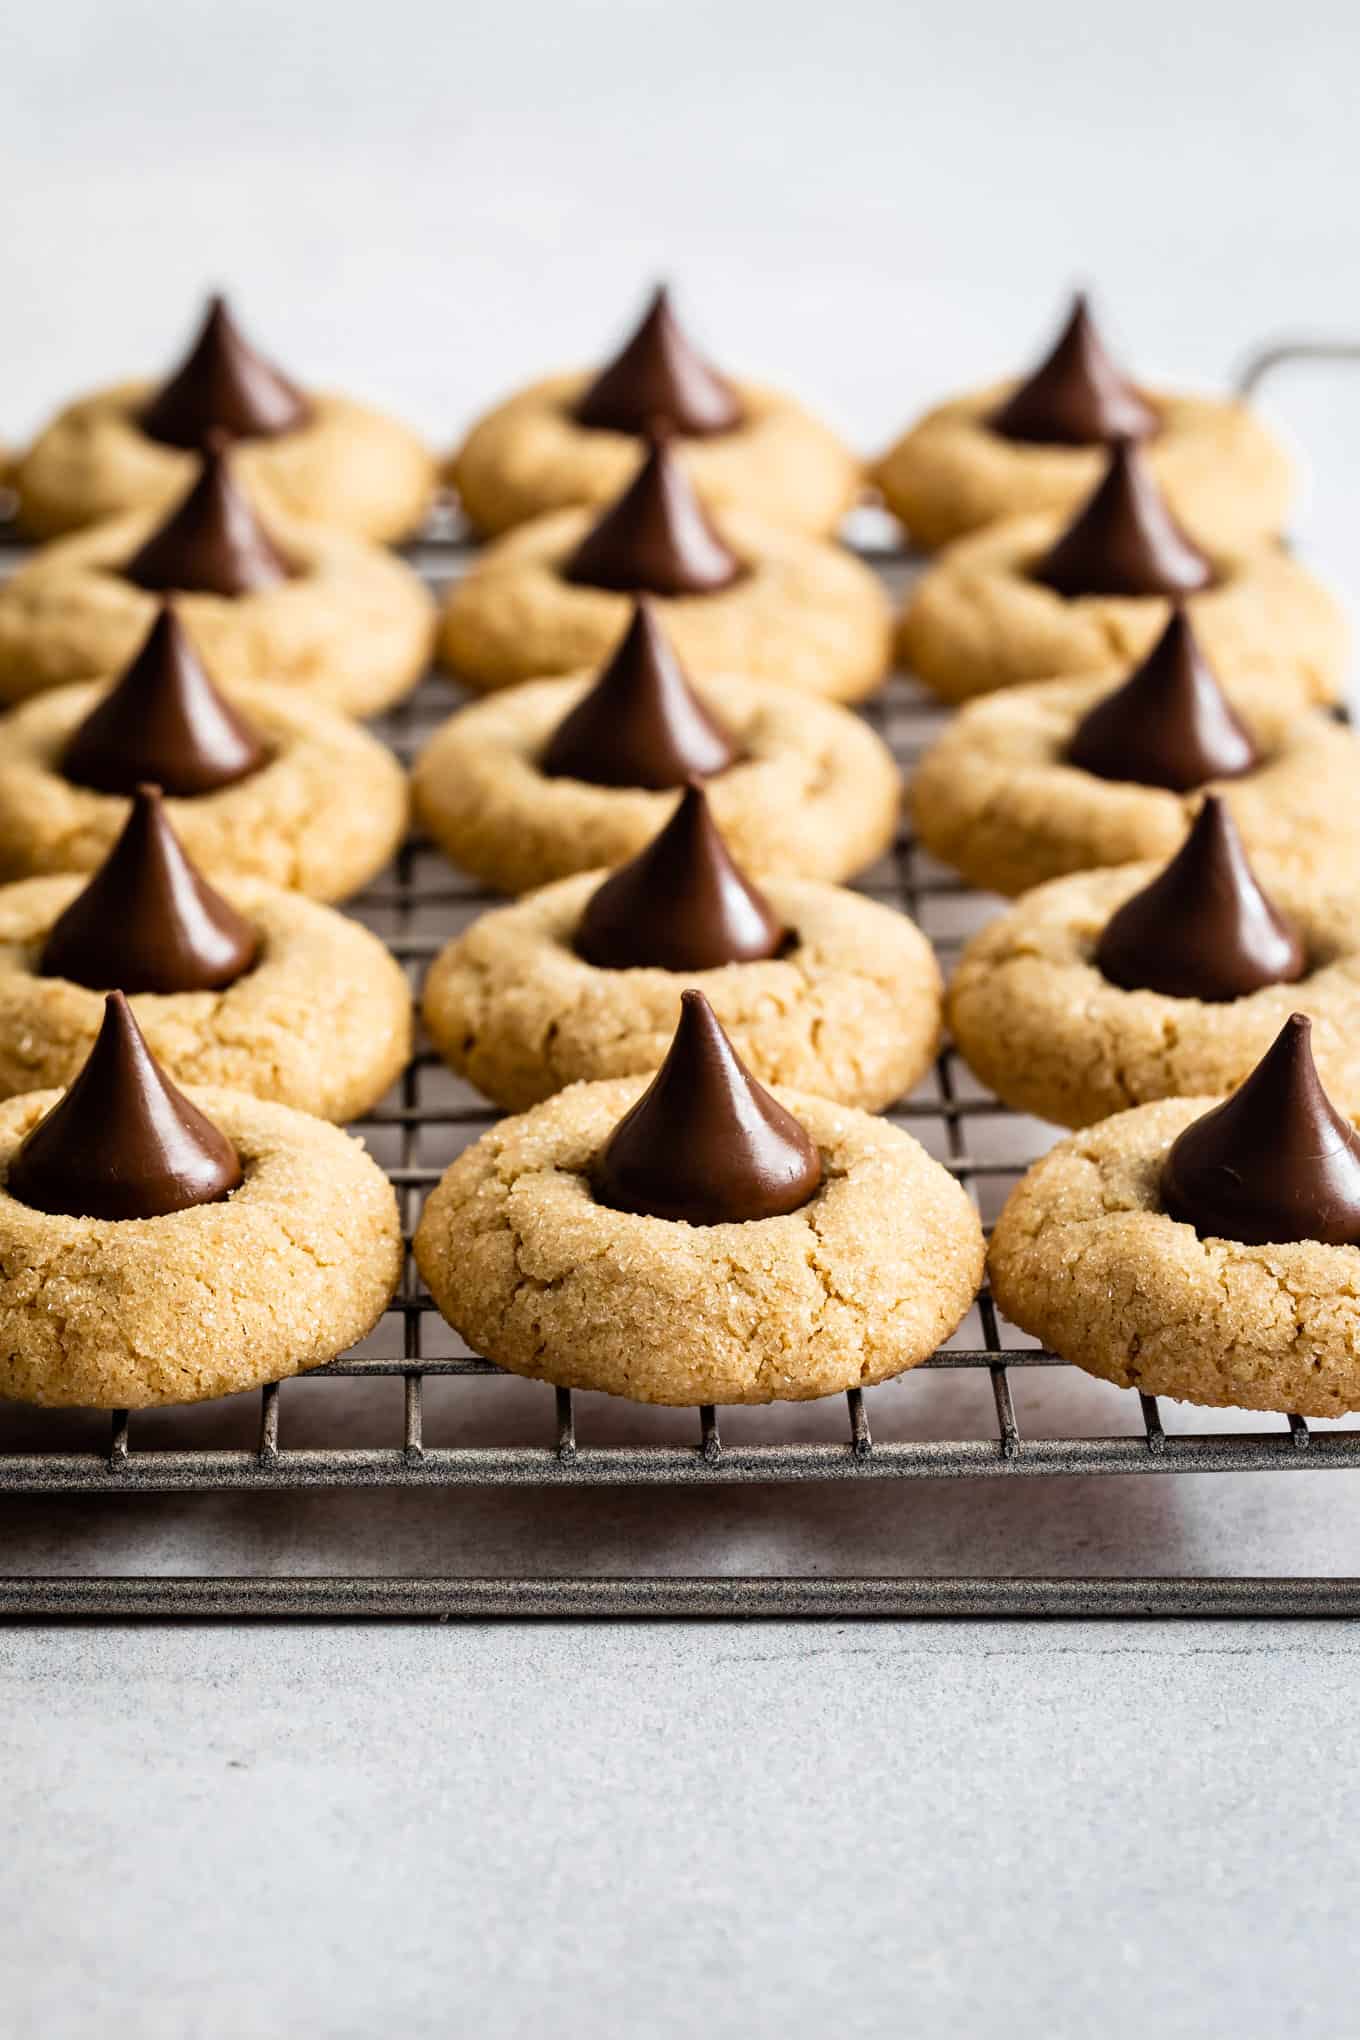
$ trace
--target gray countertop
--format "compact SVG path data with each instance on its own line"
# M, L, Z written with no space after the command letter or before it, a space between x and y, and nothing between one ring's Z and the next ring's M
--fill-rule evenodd
M861 2035L1332 2034L1351 2029L1352 1625L89 1626L0 1631L6 1789L0 1823L6 2025L31 2034L174 2036L433 2034ZM847 11L795 1L368 3L48 0L0 22L11 201L0 224L10 302L0 437L18 438L70 391L163 361L205 283L229 283L249 328L287 364L396 405L443 442L491 395L557 361L593 356L662 269L714 354L809 392L864 447L879 445L922 403L1033 353L1071 280L1092 280L1122 351L1148 373L1214 382L1264 335L1360 330L1354 9L1336 0L1284 11L1250 0L1155 0L1122 15L1069 0L928 10L871 0ZM623 1495L432 1494L5 1503L6 1570L829 1571L1360 1572L1360 1483L1294 1475ZM1272 414L1308 448L1316 485L1299 533L1309 557L1354 591L1360 387L1302 371L1270 392ZM990 1430L984 1384L938 1378L882 1392L888 1420ZM1094 1384L1022 1378L1029 1431L1104 1422ZM355 1431L395 1421L377 1383L354 1402Z
M1218 2032L1337 2034L1353 2030L1350 1875L1355 1870L1354 1629L1332 1623L1259 1634L1239 1626L526 1626L116 1632L97 1629L3 1638L7 1832L3 1869L7 2022L14 2032L100 2037L120 2026L150 2036L606 2033L744 2040L800 2033L1146 2034L1191 2040Z

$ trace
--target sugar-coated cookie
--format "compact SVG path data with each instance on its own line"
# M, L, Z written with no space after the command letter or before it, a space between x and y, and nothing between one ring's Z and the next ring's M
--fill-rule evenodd
M388 862L405 832L408 809L406 775L386 747L335 711L279 688L241 686L231 699L257 732L268 754L260 768L220 788L165 802L173 827L194 860L212 875L256 878L324 900L341 899L358 890ZM108 694L99 685L79 685L47 691L0 717L0 879L93 869L104 860L127 820L131 794L102 792L67 779L60 766L71 739Z
M1068 749L1082 718L1119 684L1119 674L1031 683L972 703L950 722L920 762L908 791L914 824L924 846L978 887L1012 895L1065 873L1171 855L1207 788L1225 794L1249 852L1304 866L1329 862L1338 874L1360 867L1360 821L1350 795L1360 758L1355 736L1318 712L1295 713L1279 703L1272 689L1238 684L1234 703L1261 752L1260 766L1242 775L1184 791L1101 777L1068 761Z
M909 1090L929 1066L939 1041L940 974L929 944L910 920L880 903L814 880L759 874L759 888L794 939L771 958L683 972L655 967L598 968L573 946L585 909L607 876L598 870L566 879L480 917L433 961L422 996L425 1024L442 1057L500 1106L518 1112L578 1080L613 1078L656 1068L676 1027L682 989L702 988L741 1057L757 1078L876 1112Z
M993 1294L1005 1314L1068 1360L1118 1385L1193 1402L1334 1417L1360 1406L1360 1137L1322 1091L1309 1054L1307 1017L1294 1016L1241 1087L1227 1100L1177 1098L1136 1107L1068 1138L1033 1166L1009 1198L994 1233L989 1258Z
M199 1400L278 1380L333 1358L371 1329L396 1288L402 1261L401 1231L393 1188L356 1140L306 1113L225 1089L179 1090L156 1064L122 995L113 993L89 1057L66 1093L34 1092L0 1102L0 1395L45 1405L132 1408Z
M1008 518L950 546L929 566L909 596L897 638L900 657L939 697L953 703L1036 679L1084 672L1145 654L1165 627L1174 602L1185 605L1207 657L1228 686L1242 675L1269 680L1281 699L1301 706L1340 698L1349 646L1345 618L1330 592L1278 547L1195 546L1173 526L1138 455L1117 448L1103 481L1072 523L1051 512Z
M298 390L262 359L243 337L222 300L214 298L190 353L167 384L131 380L80 398L63 408L15 462L12 474L25 530L45 540L128 512L162 514L182 495L194 476L194 455L215 431L233 439L241 482L252 499L285 519L333 527L378 544L395 541L418 527L429 509L437 479L434 460L416 435L397 420L343 395Z
M404 973L379 940L359 923L302 896L252 878L226 881L222 891L258 939L258 953L241 976L220 989L131 993L130 1003L151 1051L177 1082L247 1092L340 1123L370 1110L401 1073L410 1057L413 1009ZM104 1002L99 989L39 971L39 959L56 923L83 892L84 876L38 877L0 886L0 1097L69 1085L86 1060L101 1024Z
M267 683L353 715L372 715L409 693L429 663L434 617L433 599L410 567L373 545L321 526L289 522L273 511L259 519L237 487L224 455L210 451L190 492L164 519L159 511L131 513L46 545L24 563L0 592L0 700L17 701L55 686L109 673L133 655L165 594L173 593L182 620L221 686Z
M459 711L434 735L414 764L412 791L417 820L452 859L498 890L516 893L574 873L615 864L639 851L667 820L675 804L674 791L545 775L541 759L554 733L597 683L594 673L528 682ZM737 761L705 782L721 835L748 871L842 880L874 860L892 842L900 799L898 770L885 745L861 720L835 705L733 674L696 682L695 692L729 733L739 753Z
M1105 975L1097 958L1102 936L1116 914L1157 880L1164 867L1156 861L1081 872L1040 885L978 933L966 946L949 985L948 1010L950 1028L968 1065L1006 1104L1058 1124L1081 1127L1129 1107L1167 1097L1224 1094L1243 1082L1292 1012L1302 1007L1313 1019L1317 1066L1337 1102L1360 1109L1360 870L1334 876L1325 864L1302 868L1254 859L1255 877L1301 939L1304 966L1299 977L1261 985L1238 996L1208 999L1124 986Z
M933 550L1000 520L1037 512L1070 516L1098 483L1108 443L1140 428L1149 466L1176 517L1199 542L1234 553L1252 550L1284 529L1293 492L1293 463L1262 421L1242 400L1132 389L1116 371L1096 333L1083 300L1078 299L1053 352L1027 382L1004 381L933 407L887 451L872 472L887 502L918 545Z
M921 1362L957 1327L975 1295L984 1258L980 1222L962 1187L907 1134L878 1118L798 1091L766 1092L737 1061L700 993L690 991L668 1058L656 1076L576 1085L520 1116L500 1122L454 1162L426 1204L414 1243L419 1269L443 1315L476 1349L516 1373L566 1386L679 1405L801 1400L880 1381Z
M439 631L438 656L461 680L486 692L545 674L570 672L603 659L620 637L636 595L651 595L665 630L694 674L736 671L807 694L858 701L881 683L891 658L891 619L884 591L867 566L837 547L731 509L710 521L692 490L670 444L655 445L623 496L602 515L574 508L539 517L492 543L448 594Z
M702 502L717 513L736 510L817 536L832 533L861 490L861 465L826 426L795 400L773 390L720 377L697 355L677 322L664 290L659 290L624 350L599 376L577 373L552 375L512 395L476 422L449 464L449 475L472 522L493 535L551 511L608 503L633 481L642 457L639 436L660 420L675 434L676 454Z

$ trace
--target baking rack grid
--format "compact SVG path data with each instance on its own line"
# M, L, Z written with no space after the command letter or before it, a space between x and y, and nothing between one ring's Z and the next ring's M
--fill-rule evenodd
M175 1439L173 1411L145 1418L114 1412L101 1440L83 1433L72 1450L68 1413L0 1412L0 1495L100 1497L335 1489L709 1487L754 1484L1273 1472L1360 1468L1360 1425L1313 1427L1300 1417L1255 1419L1249 1429L1184 1432L1147 1396L1136 1397L1140 1422L1127 1432L1088 1436L1028 1436L1017 1418L1010 1377L1013 1371L1066 1366L1004 1323L985 1290L957 1340L925 1362L925 1369L968 1370L990 1383L992 1436L875 1438L875 1390L848 1392L841 1438L760 1439L744 1411L740 1437L726 1436L718 1409L695 1410L690 1440L627 1439L591 1444L578 1439L576 1397L523 1382L523 1436L510 1443L431 1443L425 1432L426 1383L498 1375L443 1325L407 1254L402 1286L375 1334L354 1352L305 1377L306 1385L396 1376L404 1385L404 1417L388 1443L290 1444L282 1409L292 1383L263 1389L252 1442L225 1447ZM0 1576L0 1617L416 1616L1291 1615L1360 1613L1360 1578L579 1576L481 1577L293 1576ZM1052 1132L1010 1113L982 1091L948 1045L921 1086L888 1115L917 1134L969 1188L987 1221ZM456 1152L496 1117L422 1045L396 1091L357 1125L396 1185L408 1242L424 1195ZM429 960L455 930L494 901L415 840L350 908L385 937L417 986ZM922 854L905 831L861 888L895 904L927 928L946 966L990 905ZM919 688L899 677L863 711L908 771L944 718ZM448 684L433 678L376 729L406 763L458 699ZM434 586L455 577L471 554L448 516L410 551ZM1242 373L1245 388L1282 362L1353 359L1360 350L1298 344L1262 351ZM890 552L870 517L858 535L861 550L900 586L911 567Z

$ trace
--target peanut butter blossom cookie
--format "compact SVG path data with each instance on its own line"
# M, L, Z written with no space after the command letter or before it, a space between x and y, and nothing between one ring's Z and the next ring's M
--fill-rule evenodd
M964 708L924 756L911 783L911 802L917 833L926 848L982 888L1013 895L1061 874L1167 856L1181 843L1204 790L1225 791L1248 850L1308 869L1330 860L1339 878L1360 869L1360 823L1351 794L1360 760L1356 737L1317 711L1292 711L1268 687L1239 680L1230 703L1201 652L1187 614L1176 612L1152 651L1118 687L1104 677L1051 681L1010 689Z
M1172 603L1184 603L1209 656L1228 679L1251 674L1270 681L1281 700L1301 705L1339 699L1348 649L1345 618L1327 590L1278 547L1201 546L1185 534L1168 509L1143 453L1128 439L1113 447L1096 490L1069 521L1049 513L1006 519L949 547L921 578L909 599L899 632L900 656L934 692L952 703L1035 679L1092 671L1121 659L1141 657L1164 629Z
M111 689L88 685L55 689L0 717L0 878L95 869L120 836L138 785L153 782L166 793L168 818L190 855L212 873L264 880L326 900L355 891L387 863L406 830L406 778L388 749L337 713L278 688L244 687L229 701L214 687L174 612L163 605L138 653Z
M419 1269L444 1317L478 1350L511 1371L566 1386L679 1405L805 1399L879 1381L921 1362L957 1327L976 1293L984 1255L978 1216L959 1184L908 1135L871 1115L793 1090L772 1095L742 1065L700 990L689 990L667 1058L653 1078L576 1085L521 1116L500 1122L451 1166L425 1206L414 1244Z
M934 549L1001 519L1037 512L1071 515L1098 482L1105 450L1121 439L1139 442L1175 516L1202 542L1234 552L1251 550L1283 529L1293 489L1292 464L1262 423L1242 401L1143 391L1133 386L1107 352L1084 298L1078 295L1054 348L1025 382L993 386L949 401L928 412L879 462L874 475L887 501L918 545Z
M738 672L814 695L857 701L881 683L892 652L887 600L873 573L844 550L731 509L709 518L671 444L653 439L636 476L602 514L577 508L539 517L490 546L448 596L440 631L439 657L470 686L489 691L545 674L568 672L602 660L620 637L633 598L649 594L684 660L699 674Z
M446 1061L504 1109L521 1110L577 1080L616 1077L655 1070L675 1029L683 987L699 986L753 1076L875 1111L909 1090L929 1065L939 1041L940 977L930 946L911 921L882 905L829 885L781 876L747 879L722 842L700 780L694 779L655 840L611 876L590 872L545 888L513 906L481 916L435 959L424 989L426 1028Z
M308 1114L224 1088L181 1093L152 1057L123 994L113 992L89 1057L66 1093L36 1092L0 1103L0 1395L40 1404L128 1408L194 1401L277 1380L333 1358L372 1329L396 1286L403 1252L394 1192L358 1142Z
M432 499L436 475L432 458L414 434L397 422L342 395L303 392L249 344L221 297L214 297L188 354L164 384L124 383L75 400L52 421L15 465L13 476L25 528L43 539L130 512L162 514L181 496L194 475L193 455L205 449L217 433L236 445L240 476L252 500L288 518L335 527L376 543L399 539L420 524Z
M995 1300L1013 1321L1092 1374L1123 1385L1192 1402L1333 1417L1360 1406L1360 1136L1328 1098L1313 1062L1309 1018L1295 1013L1241 1087L1226 1102L1178 1098L1134 1108L1066 1140L1031 1169L1008 1201L993 1238L990 1262Z
M132 996L137 1020L154 1055L178 1081L226 1086L341 1121L367 1111L397 1078L411 1054L411 1002L403 971L378 940L357 923L300 896L258 881L232 881L224 895L195 868L171 828L158 787L140 787L122 833L93 877L53 876L0 887L0 1097L72 1083L100 1031L104 992L116 988Z
M674 809L673 793L695 775L704 780L717 825L738 861L758 872L840 879L872 862L892 842L899 804L898 773L890 752L862 721L837 706L729 675L692 687L661 625L659 605L639 602L601 673L533 681L461 710L439 729L415 763L412 787L417 820L454 860L498 890L516 892L630 858L649 843Z
M231 458L219 438L205 451L187 494L167 513L137 511L44 547L0 590L0 699L14 701L51 687L108 673L131 657L164 597L173 594L187 628L223 687L265 682L355 715L371 715L406 694L423 674L432 644L433 601L407 565L367 543L320 526L286 523L273 512L264 522L234 481Z
M1248 861L1225 799L1208 797L1180 851L1164 866L1148 863L1076 874L1032 890L967 944L949 990L950 1029L970 1066L1008 1105L1074 1127L1161 1097L1226 1093L1244 1080L1296 1005L1305 1002L1314 1022L1314 1049L1332 1095L1360 1107L1360 870L1332 875L1325 860L1312 868L1262 866L1259 874Z
M629 485L644 454L639 442L659 425L674 435L675 452L701 501L714 511L744 510L769 522L818 535L832 532L861 489L860 464L827 428L794 400L770 390L729 381L702 358L682 330L664 288L657 291L641 322L620 353L594 376L566 374L544 379L508 399L475 424L448 469L469 517L486 532L497 533L537 516L571 506L607 504Z

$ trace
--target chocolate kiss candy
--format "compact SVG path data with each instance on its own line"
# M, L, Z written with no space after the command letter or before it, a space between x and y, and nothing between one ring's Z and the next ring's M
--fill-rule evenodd
M804 1129L751 1075L736 1054L702 993L691 989L682 994L680 1021L666 1058L648 1090L617 1125L597 1160L593 1181L596 1200L615 1209L698 1225L744 1222L796 1211L814 1195L822 1180L821 1158Z
M250 727L214 686L172 609L165 604L131 665L70 738L61 765L67 780L105 793L130 794L143 782L155 783L172 797L190 798L236 783L263 767L270 755Z
M992 431L1016 441L1079 446L1150 437L1157 430L1158 418L1112 361L1094 325L1085 295L1075 295L1068 320L1049 355L989 420Z
M1161 1189L1164 1208L1172 1218L1194 1226L1201 1237L1223 1238L1253 1245L1308 1240L1331 1244L1360 1243L1360 1141L1353 1126L1335 1110L1320 1084L1310 1047L1311 1020L1295 1013L1251 1075L1233 1095L1192 1124L1174 1141L1162 1170Z
M540 768L546 776L575 778L591 784L664 790L683 785L690 777L712 777L737 761L739 752L693 690L649 603L638 601L626 633L591 689L559 724L541 757Z
M228 1139L170 1081L151 1054L121 990L108 994L103 1023L86 1063L64 1095L28 1135L10 1163L6 1187L11 1197L35 1209L53 1214L104 1220L146 1219L225 1199L242 1181L241 1163Z
M732 859L714 823L700 781L692 779L669 822L643 852L604 881L587 904L574 942L578 955L600 968L656 967L674 972L701 971L731 963L772 958L784 948L789 936L764 897L748 881Z
M196 872L165 817L159 787L139 786L127 823L102 866L51 928L39 960L39 973L99 990L115 987L127 993L174 993L226 987L251 968L260 946L254 929Z
M1067 762L1102 778L1187 792L1211 780L1245 776L1261 762L1256 745L1230 704L1198 646L1187 616L1177 609L1154 648L1118 689L1099 701L1077 725L1066 752Z
M124 578L153 593L180 591L232 597L278 585L292 577L295 570L261 525L248 501L235 484L221 434L204 453L200 475L182 501L121 570Z
M658 288L642 320L620 353L603 369L576 406L576 422L587 427L645 436L659 419L677 433L694 436L715 435L732 429L742 421L741 406L731 386L700 357L675 319L665 286Z
M1184 844L1162 872L1111 916L1097 944L1096 961L1105 978L1122 988L1214 1002L1231 1000L1272 984L1298 981L1306 969L1305 951L1296 931L1278 912L1255 879L1227 806L1218 796L1208 796Z
M237 439L278 436L306 424L311 410L299 391L249 344L234 321L223 297L215 294L209 301L204 321L186 358L139 414L141 429L152 439L187 449L203 449L216 431Z
M1175 522L1134 444L1123 440L1113 448L1105 477L1048 554L1031 570L1034 579L1066 597L1096 596L1121 597L1179 596L1209 587L1214 579L1211 563Z
M561 571L568 582L628 593L646 592L669 597L718 592L743 577L746 570L708 519L686 475L664 442L654 437L638 475L593 526Z

